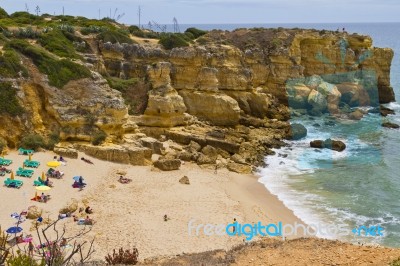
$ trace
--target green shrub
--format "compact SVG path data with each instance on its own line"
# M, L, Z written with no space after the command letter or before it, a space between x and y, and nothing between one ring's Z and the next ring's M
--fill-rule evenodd
M34 28L31 27L28 27L24 28L19 28L18 31L14 31L13 34L13 36L17 38L28 39L37 39L40 35L40 33L32 29Z
M143 114L147 106L148 100L148 92L150 88L149 84L135 78L128 79L126 80L114 77L106 77L107 80L110 87L119 91L122 92L122 96L125 101L125 103L128 107L128 111L130 115L136 115Z
M201 36L205 35L208 32L203 30L202 30L192 27L190 28L189 28L184 32L187 33L191 33L194 37L194 39L196 39L200 37Z
M26 149L31 149L36 150L39 148L44 148L45 146L45 142L42 136L37 134L29 134L25 136L24 136L21 141L20 143L20 147L22 147Z
M68 39L62 31L58 30L52 30L42 35L39 39L39 43L45 48L49 51L61 57L78 58L79 58L75 51L74 46L70 39ZM70 38L72 38L70 33L66 32Z
M114 77L109 77L105 79L107 80L110 87L124 93L125 92L130 88L134 86L138 81L136 78L128 79L127 80Z
M26 68L21 65L21 59L19 55L14 50L10 49L6 49L3 54L3 55L0 56L0 76L6 78L18 78L21 72L22 76L27 77L28 75Z
M107 134L103 131L99 130L99 131L94 132L92 136L92 140L91 142L92 144L97 146L98 145L102 144L105 140L107 136Z
M37 261L30 256L24 253L23 254L20 250L16 250L16 255L11 256L7 261L7 265L10 266L45 266L46 264L44 260L43 259L39 262L40 261Z
M57 25L57 27L56 28L62 31L69 32L69 33L73 33L75 32L75 28L71 25L67 24L62 23L64 24Z
M7 146L7 142L4 138L0 137L0 155Z
M87 68L83 66L66 59L57 60L41 48L30 45L28 42L21 40L12 40L6 45L19 51L28 57L30 57L34 63L39 69L39 71L43 73L48 75L49 84L56 87L61 88L65 85L70 81L82 78L86 78L91 76L90 72Z
M156 32L155 32L148 30L142 30L138 27L133 25L128 27L128 30L132 35L143 38L148 38L157 39L159 38L159 34Z
M23 25L34 24L39 23L37 22L42 21L42 18L29 13L24 11L22 12L16 12L10 15L10 17L15 24L23 26Z
M92 34L96 34L106 31L107 29L103 27L92 25L91 25L87 27L82 27L80 30L81 34L85 35Z
M23 107L20 105L18 100L16 96L16 90L12 87L11 83L5 82L1 82L0 85L0 114L8 114L12 116L16 116L22 114L24 111Z
M2 8L0 6L0 19L7 18L9 17L8 13Z
M176 34L163 34L158 42L166 49L172 49L178 47L182 47L189 46L189 44L182 35Z
M60 133L59 131L55 131L51 133L50 134L47 139L45 146L45 148L49 150L53 150L55 145L60 142Z
M129 38L128 34L122 31L112 30L108 30L103 32L98 35L98 39L104 41L102 42L119 43L126 43L130 44L134 43L132 39Z
M276 49L282 46L283 43L282 40L281 40L278 38L274 38L271 42L272 48Z
M209 41L207 38L203 37L199 38L195 41L201 45L204 45L208 43Z

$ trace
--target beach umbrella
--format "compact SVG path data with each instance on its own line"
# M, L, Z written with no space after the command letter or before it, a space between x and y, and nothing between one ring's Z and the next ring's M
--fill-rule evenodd
M20 233L23 229L20 227L11 227L9 228L5 231L9 234L13 234Z
M61 163L57 161L49 161L48 163L47 161L47 166L52 167L57 167L61 165Z
M36 190L41 191L46 191L51 190L51 187L47 186L38 186L37 185Z
M15 176L14 178L14 172L12 170L10 178L12 180L14 180Z
M33 160L32 159L32 154L29 154L29 161Z
M44 181L46 180L44 172L42 172L41 180Z
M74 176L73 179L74 181L79 182L79 180L81 176Z

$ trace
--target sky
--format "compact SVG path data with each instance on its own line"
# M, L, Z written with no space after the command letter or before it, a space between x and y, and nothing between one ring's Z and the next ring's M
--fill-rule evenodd
M0 6L10 13L17 11L24 11L27 5L30 13L34 13L35 7L39 6L41 13L62 14L63 6L65 14L83 16L93 18L103 17L108 16L115 18L119 15L125 14L118 22L129 24L139 24L138 7L141 6L141 25L146 24L150 21L155 21L161 24L172 24L173 18L177 19L180 24L232 24L255 23L324 23L353 22L399 22L400 0L140 0L8 0L0 0Z

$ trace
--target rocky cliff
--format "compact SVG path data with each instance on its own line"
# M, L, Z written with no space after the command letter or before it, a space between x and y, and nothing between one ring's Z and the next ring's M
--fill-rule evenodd
M292 29L239 29L234 31L212 31L192 42L190 46L165 50L159 45L144 39L142 43L133 44L104 42L91 35L79 36L89 47L86 52L79 53L81 58L75 62L91 70L91 77L70 81L60 89L50 85L47 78L25 53L20 55L28 69L29 77L13 78L14 86L18 92L18 98L27 112L12 122L7 115L1 116L2 121L15 132L11 137L3 128L0 132L12 146L18 145L18 141L25 132L30 131L43 134L58 130L62 142L91 141L94 131L106 132L107 139L101 148L80 143L79 147L92 155L101 154L100 158L131 163L148 164L151 158L147 141L141 141L148 136L164 148L155 150L151 147L152 153L158 153L166 158L196 161L200 164L219 164L235 171L247 171L250 166L263 162L263 155L270 153L270 149L284 144L280 141L288 136L289 129L290 107L308 109L310 114L322 112L339 113L343 104L351 106L372 105L394 101L394 94L390 84L390 69L393 53L391 49L374 47L370 37L353 34L323 31ZM128 86L121 92L111 88L105 79L114 78L118 80L139 80L146 90L143 97L136 98L139 93L137 85ZM141 111L129 114L126 102L133 99L144 107ZM179 144L167 144L167 138ZM132 155L139 147L138 155Z

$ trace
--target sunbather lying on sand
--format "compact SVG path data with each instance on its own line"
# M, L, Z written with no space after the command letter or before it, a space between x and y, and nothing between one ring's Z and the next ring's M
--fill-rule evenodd
M132 179L126 178L122 176L120 176L118 180L120 183L125 184L129 183L133 180Z
M80 159L87 163L92 164L94 163L90 161L91 160L86 159L83 157Z

